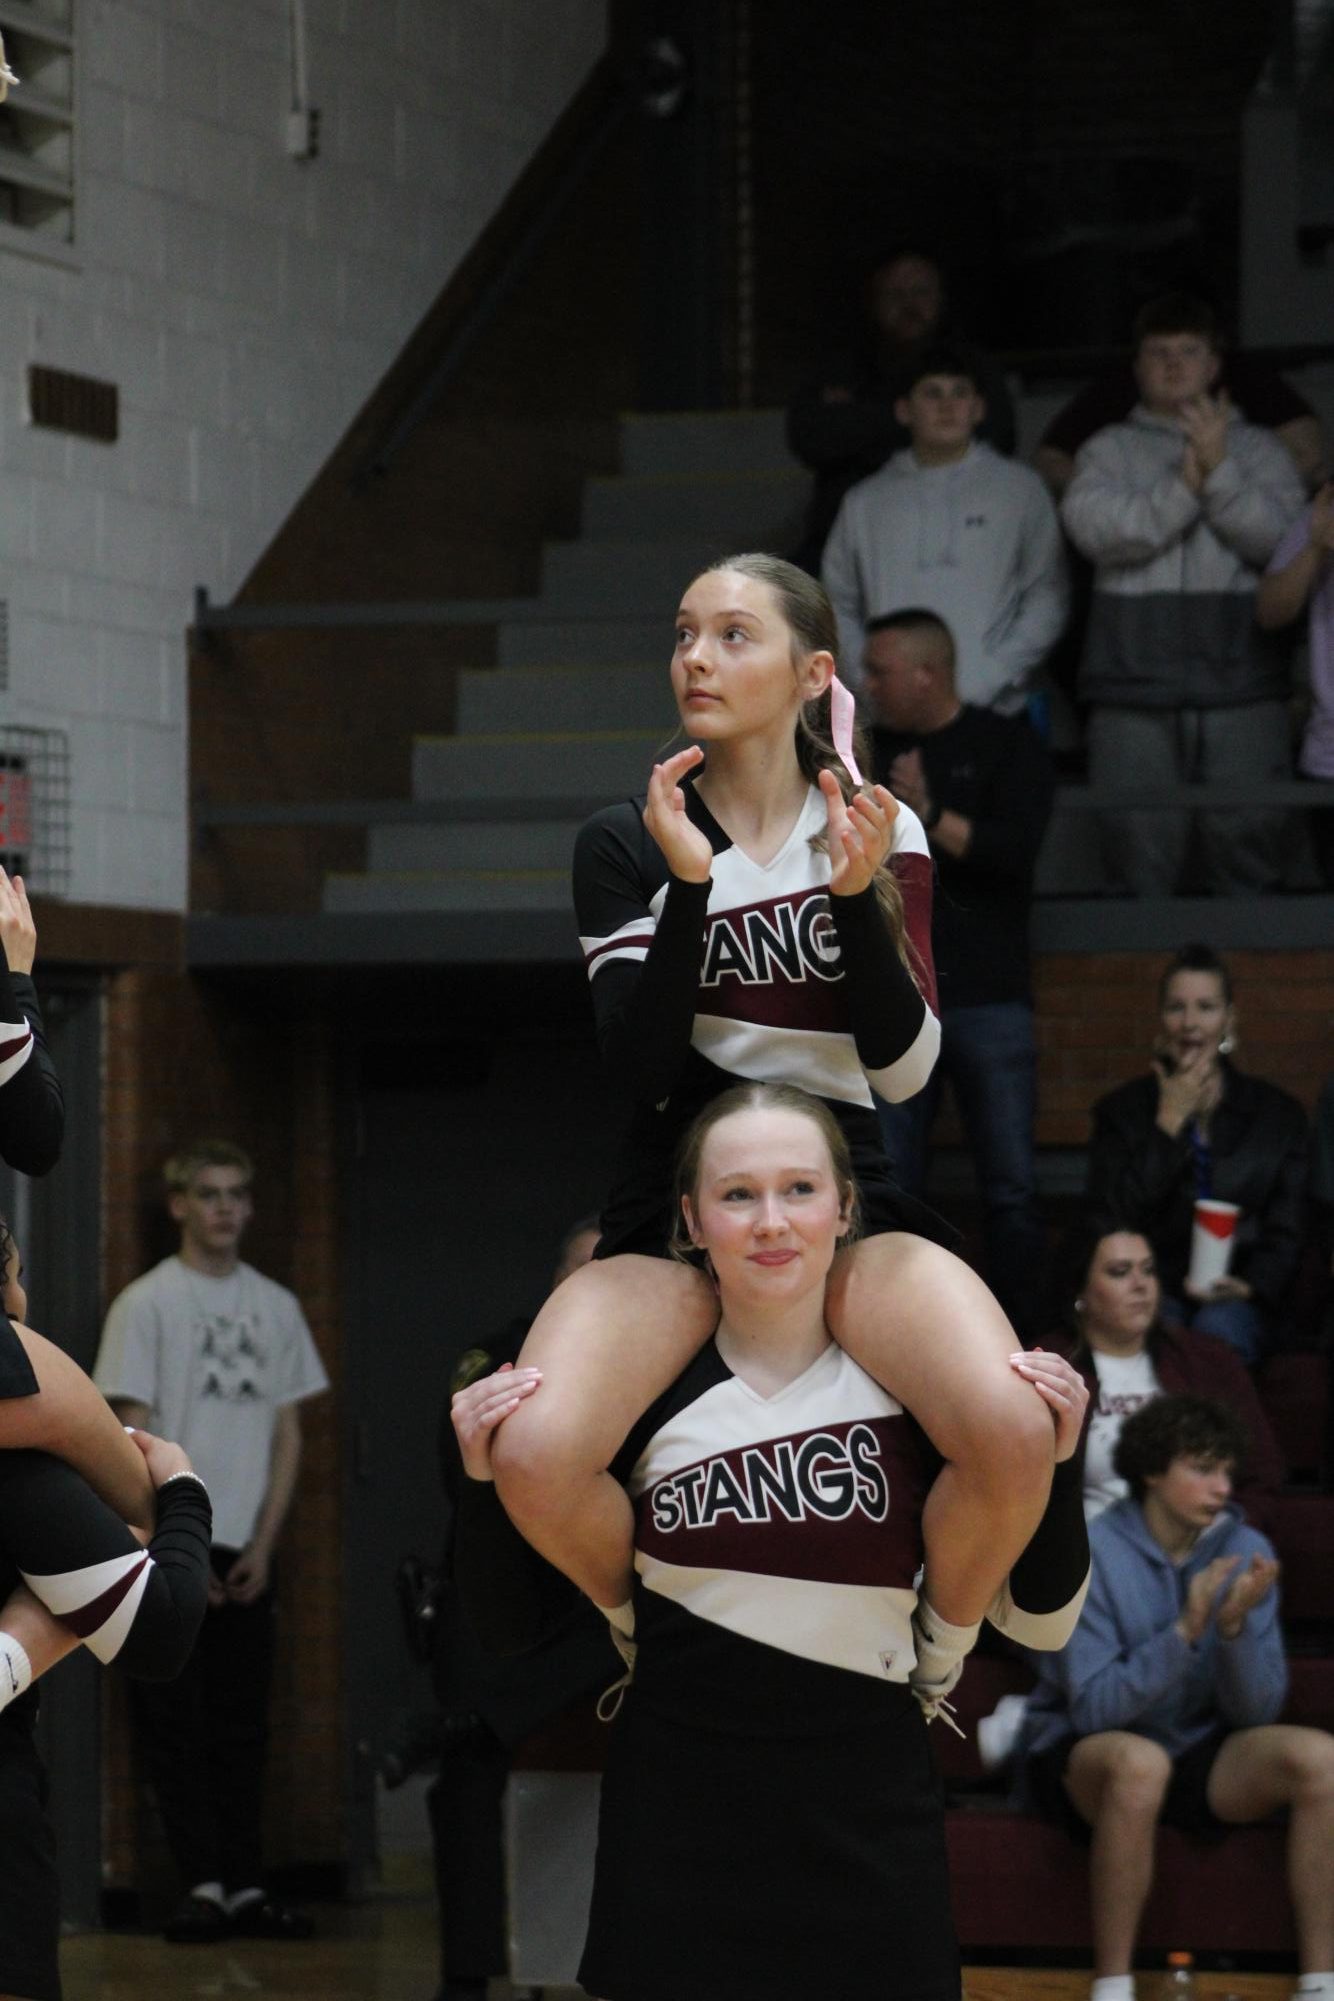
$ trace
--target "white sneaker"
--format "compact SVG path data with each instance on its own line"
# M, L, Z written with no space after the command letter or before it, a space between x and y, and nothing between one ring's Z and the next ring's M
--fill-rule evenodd
M980 1761L987 1772L998 1771L1006 1764L1014 1752L1025 1718L1028 1700L1026 1696L1012 1693L1003 1696L992 1714L978 1720L977 1737Z

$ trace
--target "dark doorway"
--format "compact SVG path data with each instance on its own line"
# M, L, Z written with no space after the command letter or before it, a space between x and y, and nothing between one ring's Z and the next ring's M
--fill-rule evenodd
M394 1592L394 1570L408 1551L434 1559L442 1530L437 1441L453 1358L519 1314L533 1312L546 1292L558 1242L572 1223L600 1205L622 1119L610 1098L588 1030L553 1023L541 996L552 969L513 979L533 1001L525 1026L481 1016L476 1030L456 1037L366 1049L356 1085L347 1305L346 1690L350 1752L348 1864L352 1883L364 1882L375 1860L375 1768L387 1735L403 1712L429 1701L429 1677L409 1656L400 1632Z

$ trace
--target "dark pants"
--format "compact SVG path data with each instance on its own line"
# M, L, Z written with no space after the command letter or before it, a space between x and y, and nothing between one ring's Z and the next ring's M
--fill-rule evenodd
M169 1847L184 1889L218 1879L229 1894L262 1883L261 1815L263 1779L275 1642L274 1596L271 1588L252 1604L208 1608L191 1660L171 1683L129 1683L138 1756L157 1800ZM213 1548L214 1572L224 1576L238 1552Z
M509 1770L509 1752L481 1720L467 1738L444 1747L438 1776L427 1793L441 1929L442 1983L479 1981L506 1972L504 1854L502 1803Z
M922 1193L926 1179L929 1137L945 1079L952 1083L984 1203L986 1277L1019 1334L1040 1337L1045 1306L1046 1237L1037 1212L1034 1159L1034 1129L1036 1110L1036 1055L1032 1009L1023 1002L943 1009L940 1058L924 1090L900 1104L877 1103L885 1146L899 1184L914 1196Z

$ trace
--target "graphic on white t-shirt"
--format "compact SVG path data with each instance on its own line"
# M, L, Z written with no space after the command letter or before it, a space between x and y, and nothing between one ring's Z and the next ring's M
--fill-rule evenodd
M1084 1472L1083 1498L1086 1521L1090 1522L1106 1509L1126 1496L1130 1488L1113 1470L1113 1453L1125 1419L1162 1392L1147 1350L1126 1358L1097 1352L1092 1357L1097 1378L1097 1390L1089 1423Z
M201 1306L195 1316L201 1362L198 1387L201 1398L215 1398L234 1403L263 1401L266 1395L265 1379L270 1355L257 1315L252 1311L215 1312Z

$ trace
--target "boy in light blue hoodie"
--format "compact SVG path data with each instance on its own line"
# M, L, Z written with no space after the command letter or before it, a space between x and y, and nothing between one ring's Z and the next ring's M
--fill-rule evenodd
M1132 1960L1139 1921L1151 1886L1156 1825L1161 1820L1206 1836L1289 1809L1288 1879L1298 1934L1301 2001L1334 2001L1334 1740L1325 1731L1277 1723L1288 1688L1272 1545L1230 1504L1233 1476L1247 1444L1238 1419L1221 1405L1185 1395L1156 1398L1125 1422L1114 1464L1132 1491L1090 1526L1093 1578L1078 1628L1062 1653L1042 1656L1040 1680L1029 1705L1021 1751L1024 1804L1091 1834L1090 1877L1095 1954L1092 2001L1133 2001Z

